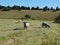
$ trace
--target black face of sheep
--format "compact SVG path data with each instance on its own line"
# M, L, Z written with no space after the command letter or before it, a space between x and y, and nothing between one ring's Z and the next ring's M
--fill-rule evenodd
M44 23L42 23L42 27L48 28L46 27L50 28L50 26L48 24Z
M26 22L22 22L24 23L24 29L27 29Z

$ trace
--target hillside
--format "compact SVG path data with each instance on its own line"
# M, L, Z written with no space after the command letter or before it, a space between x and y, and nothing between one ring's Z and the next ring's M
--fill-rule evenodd
M9 11L0 11L0 18L4 19L2 18L6 19L4 18L16 19L24 18L25 15L30 15L31 17L31 19L35 19L44 20L54 20L56 17L60 12L60 11L52 12L54 11L47 11L35 10L22 10L20 11L16 10L13 10Z

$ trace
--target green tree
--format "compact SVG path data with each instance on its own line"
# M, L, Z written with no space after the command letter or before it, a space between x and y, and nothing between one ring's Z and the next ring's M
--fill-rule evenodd
M39 10L39 9L38 5L35 9L35 10Z
M20 10L20 6L15 5L11 8L14 10Z
M25 10L27 8L25 6L21 6L21 9Z
M35 7L32 7L31 10L35 10Z
M0 9L2 9L2 6L0 4Z
M10 11L11 9L11 7L9 6L2 8L2 11Z
M60 10L59 9L59 7L56 7L56 11Z
M49 9L46 5L43 9L43 11L45 11L49 10Z
M29 10L30 10L30 7L25 8Z
M51 10L53 10L53 7L51 7Z

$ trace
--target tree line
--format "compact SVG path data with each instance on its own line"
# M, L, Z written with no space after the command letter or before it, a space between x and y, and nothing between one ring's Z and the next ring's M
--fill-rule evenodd
M48 8L48 6L46 6L42 8L38 7L39 6L35 7L30 7L32 8L25 6L19 6L15 5L11 7L9 6L4 6L0 5L0 10L5 11L16 10L20 10L18 11L23 10L39 10L48 11L49 10L56 11L60 10L59 6L58 8L57 6L56 9L52 8L54 7Z

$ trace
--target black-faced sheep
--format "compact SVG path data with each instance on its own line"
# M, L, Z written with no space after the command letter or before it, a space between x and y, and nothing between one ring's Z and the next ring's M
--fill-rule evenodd
M29 23L27 22L23 22L24 24L24 29L27 29L29 27Z
M46 27L50 28L50 26L47 22L43 22L42 25L42 27L48 28Z

